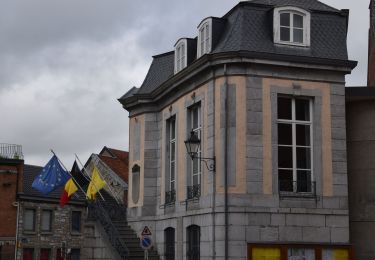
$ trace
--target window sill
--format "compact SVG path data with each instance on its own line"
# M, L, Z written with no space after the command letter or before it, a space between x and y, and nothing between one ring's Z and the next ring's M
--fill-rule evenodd
M72 231L70 232L72 236L80 236L83 234L80 232L76 231Z
M53 232L51 231L40 231L41 236L42 235L47 235L45 236L52 235L53 235Z
M28 231L24 230L23 233L26 234L31 235L35 235L38 233L35 231Z
M274 41L274 43L280 45L284 46L297 47L302 47L309 48L310 46L310 45L302 43L290 42L278 41Z
M314 199L314 201L317 197L316 194L312 193L306 193L286 192L279 192L279 195L280 199L294 198L309 199Z

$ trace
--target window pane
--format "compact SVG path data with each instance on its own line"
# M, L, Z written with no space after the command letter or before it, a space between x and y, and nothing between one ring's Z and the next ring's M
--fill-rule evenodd
M32 248L24 248L23 251L23 260L32 260L34 259L33 255L34 257L34 249Z
M293 42L299 43L303 43L303 29L293 29Z
M35 229L35 210L31 209L26 209L24 213L24 230L27 231L34 231Z
M312 191L311 172L309 171L298 170L297 173L297 192L312 192Z
M290 14L288 13L283 13L281 14L280 15L280 25L283 26L288 26L289 28L290 24Z
M71 249L71 251L67 259L68 260L79 260L80 258L80 249Z
M296 128L296 144L302 146L310 146L310 125L298 125L297 123Z
M296 148L297 158L297 168L302 169L310 169L311 167L311 153L310 148L304 148L298 147Z
M349 253L347 249L323 249L322 252L322 259L325 260L349 260Z
M171 161L174 161L175 159L175 143L171 143L171 156L170 154Z
M286 119L291 120L292 118L292 100L289 98L279 97L277 103L278 101L278 119Z
M171 163L170 175L171 181L174 181L175 179L175 164L176 163L172 162Z
M290 39L290 28L286 27L280 27L280 40L283 41L288 41L289 43Z
M279 170L279 187L280 191L284 191L293 192L293 171L291 170Z
M310 121L310 113L309 100L301 99L296 99L295 105L296 113L296 120L303 121Z
M292 147L285 147L279 146L278 149L278 164L279 168L293 168L293 156Z
M287 145L292 145L292 125L290 124L283 124L279 123L278 126L278 144Z
M79 211L73 211L72 214L72 231L76 232L80 232L81 230L81 212Z
M280 260L281 258L281 252L280 248L253 248L252 251L252 259L255 260Z
M171 121L171 139L175 139L175 121L173 118Z
M199 124L198 119L198 108L196 107L197 108L193 108L192 114L193 120L192 119L193 123L192 121L193 126L192 124L193 129L194 129L198 128Z
M41 231L51 231L51 225L52 215L52 211L48 210L44 210L42 211L41 220Z
M40 260L50 260L50 256L51 250L49 249L41 249L40 252Z
M289 248L288 251L288 260L315 260L315 251L314 249L300 248Z
M293 27L296 28L303 28L303 16L296 14L294 14L293 17Z
M195 260L200 259L200 227L198 226L189 226L187 229L187 259L190 260Z

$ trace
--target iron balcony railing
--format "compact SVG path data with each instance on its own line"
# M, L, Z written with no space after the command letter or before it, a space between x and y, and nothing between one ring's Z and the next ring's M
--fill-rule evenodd
M22 146L20 145L12 144L0 143L0 160L1 158L6 159L23 159Z
M279 180L279 191L280 195L291 196L311 196L315 197L316 195L316 182L310 181L299 181L283 180Z
M200 184L196 184L198 185L188 186L187 189L187 198L190 199L199 198L201 194L201 188Z
M176 191L174 190L170 190L172 191L167 191L165 194L165 204L171 204L175 203L176 199Z

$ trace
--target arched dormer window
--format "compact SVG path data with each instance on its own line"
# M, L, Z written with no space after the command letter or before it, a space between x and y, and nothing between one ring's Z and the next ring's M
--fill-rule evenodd
M180 39L175 45L175 70L174 68L175 74L177 73L186 67L187 67L187 40L185 39Z
M212 42L212 18L207 18L202 21L198 27L198 35L197 58L201 57L202 56L207 53L211 52Z
M307 47L310 46L310 20L311 16L309 12L300 8L287 6L288 7L280 7L274 9L274 42L280 44L303 46Z

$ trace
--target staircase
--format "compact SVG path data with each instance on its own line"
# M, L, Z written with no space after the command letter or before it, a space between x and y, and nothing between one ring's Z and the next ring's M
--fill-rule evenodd
M89 204L89 218L98 222L102 225L107 234L108 238L112 245L117 251L122 259L127 260L144 260L144 251L140 245L140 241L136 234L127 223L126 214L126 207L117 203L116 200L105 191L101 191L104 200L98 196L96 201ZM155 250L149 250L149 260L161 260Z

